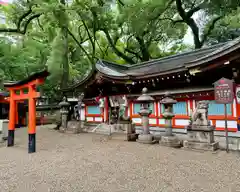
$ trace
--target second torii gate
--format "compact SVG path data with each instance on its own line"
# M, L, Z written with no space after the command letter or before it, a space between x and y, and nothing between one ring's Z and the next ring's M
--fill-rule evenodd
M5 82L4 87L9 90L10 94L9 99L10 110L9 108L9 119L8 138L8 142L7 147L14 146L15 125L16 123L16 112L17 114L16 105L17 101L24 100L28 100L28 136L29 134L28 151L30 153L34 153L36 150L36 98L40 97L40 93L37 90L37 86L43 84L45 79L49 74L50 73L45 70L44 71L37 73L36 73L21 81L14 83L6 83Z

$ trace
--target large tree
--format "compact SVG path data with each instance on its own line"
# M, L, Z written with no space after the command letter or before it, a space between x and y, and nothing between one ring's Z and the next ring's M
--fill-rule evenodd
M211 1L199 0L146 0L142 1L136 0L120 0L116 1L104 0L73 0L70 4L65 0L55 1L57 0L19 0L10 6L2 8L7 14L8 24L0 28L0 32L10 35L15 37L17 43L11 43L9 48L5 40L1 42L4 49L12 49L19 53L18 57L9 54L9 57L3 57L7 63L12 63L11 65L2 67L4 75L9 79L13 79L8 72L9 68L14 66L13 63L21 68L23 76L28 76L31 72L47 67L52 74L49 83L48 89L56 90L59 88L64 88L82 78L90 71L97 59L105 59L123 64L125 63L132 64L158 58L176 53L186 48L182 42L188 26L192 30L195 48L201 48L205 42L209 42L209 38L214 34L215 26L231 15L238 5L235 1L209 0ZM201 23L192 16L197 13L201 13L203 16ZM17 75L13 78L23 78ZM22 62L23 58L28 62Z
M175 0L171 1L174 2L173 8L175 8L177 12L180 19L175 20L172 22L178 22L185 23L191 29L193 37L195 48L200 48L203 46L207 39L211 34L217 23L218 22L223 19L232 11L237 9L240 5L240 0ZM196 19L193 18L194 15L201 13L201 12L204 13L203 25L199 25L199 24Z

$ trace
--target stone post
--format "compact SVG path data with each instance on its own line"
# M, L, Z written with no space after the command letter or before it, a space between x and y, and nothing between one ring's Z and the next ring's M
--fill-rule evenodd
M141 103L141 108L139 114L141 115L142 121L142 126L143 132L138 136L138 140L137 140L139 143L150 144L154 143L153 139L153 135L151 133L150 135L149 124L149 116L152 112L149 108L149 103L153 101L155 100L151 97L152 96L147 95L147 88L143 88L142 93L143 94L139 97L138 97L137 101Z
M175 147L180 147L181 145L181 143L175 135L173 135L172 130L172 118L175 116L173 112L173 105L177 103L177 101L172 98L169 93L166 93L164 97L160 102L160 103L164 105L164 111L162 115L165 120L165 134L162 136L160 141L158 142L161 144L166 146Z
M67 102L67 98L65 97L64 97L62 102L59 103L60 107L61 119L61 125L59 130L61 131L59 132L66 132L67 128L67 120L69 109L70 104Z
M79 97L78 98L78 106L79 120L80 125L79 126L80 130L83 131L83 126L84 128L83 124L84 126L84 121L82 121L81 116L82 116L81 111L82 113L82 106L84 97L84 93L81 93Z

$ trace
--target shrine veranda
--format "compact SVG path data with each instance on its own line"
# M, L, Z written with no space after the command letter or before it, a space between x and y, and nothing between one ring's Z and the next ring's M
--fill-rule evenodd
M148 88L149 94L156 100L149 104L152 111L149 121L151 127L150 130L156 133L164 130L165 122L162 116L163 111L163 107L159 102L167 91L178 101L173 107L175 115L173 119L173 124L174 132L185 133L185 127L188 125L191 113L196 107L197 102L201 100L209 100L209 107L208 116L212 125L216 126L216 135L224 135L224 105L215 103L214 98L214 88L213 83L223 77L234 80L234 90L238 90L238 85L240 82L239 73L240 65L240 38L236 40L201 49L183 53L160 59L133 65L121 65L102 60L99 60L89 75L80 82L62 91L70 98L74 98L76 102L78 97L83 92L85 96L83 100L84 106L81 110L81 120L91 124L96 124L104 122L109 122L110 118L111 108L110 99L114 96L122 96L126 95L128 100L127 114L136 125L138 130L141 126L141 118L139 113L141 103L137 103L136 99L141 93L143 87ZM240 126L240 106L238 97L234 97L233 103L227 105L227 120L229 136L239 136ZM99 107L99 98L104 99L104 110Z

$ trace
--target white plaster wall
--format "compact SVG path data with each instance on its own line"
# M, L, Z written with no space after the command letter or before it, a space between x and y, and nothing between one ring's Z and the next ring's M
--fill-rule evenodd
M87 123L89 121L93 121L93 117L86 117Z
M153 118L150 118L149 120L149 124L157 124L157 120Z
M237 128L237 121L227 121L227 124L228 128ZM216 127L223 128L225 127L225 121L223 120L217 120L216 123Z
M189 120L181 119L176 119L175 121L175 125L181 125L185 126L189 124Z
M95 121L98 122L102 122L103 120L103 118L101 117L95 117Z
M160 125L165 124L165 119L159 119L159 124L162 124Z
M233 102L233 116L236 117L237 117L236 103L236 99L234 99Z
M127 113L128 117L130 117L130 105L132 104L128 105L128 108Z
M190 100L188 100L187 103L188 115L191 115Z
M141 121L142 123L141 118L132 118L133 123L141 123Z
M81 116L80 118L82 122L83 121L85 120L85 108L82 108L81 111L81 115L80 113Z

